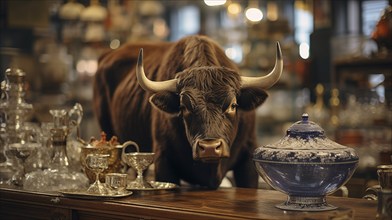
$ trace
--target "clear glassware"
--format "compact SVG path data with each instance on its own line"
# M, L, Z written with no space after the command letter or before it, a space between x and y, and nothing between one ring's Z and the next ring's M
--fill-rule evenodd
M5 71L6 76L6 80L2 82L2 90L4 91L2 95L3 100L0 104L0 111L4 114L5 120L6 125L9 132L17 131L18 129L22 128L25 121L27 121L32 116L33 106L32 104L26 103L25 98L26 87L25 82L26 73L20 69L14 68L10 68ZM13 142L11 137L11 142Z
M38 149L40 149L41 145L39 135L40 137L40 131L39 127L29 122L24 122L22 128L18 132L20 140L19 142L9 144L8 149L10 153L20 160L22 166L22 170L18 176L16 176L20 179L13 178L13 184L20 186L23 186L26 174L32 170L31 163L26 163L27 159L32 158L32 161L36 161Z
M67 111L63 109L57 110L50 110L50 114L52 115L53 119L53 127L50 131L53 150L53 154L51 162L49 168L53 170L57 170L68 169L69 162L66 149L66 143L67 137L69 130L67 123Z
M49 158L47 160L48 162L45 168L48 168L52 158L53 152L52 144L51 139L51 135L50 130L53 129L53 122L43 122L40 127L41 131L41 134L40 139L41 137L40 143L41 141L43 148L42 146L44 157L45 157Z
M106 154L88 154L86 157L86 163L87 167L95 173L95 182L88 187L87 192L93 194L104 195L109 194L109 191L105 184L102 184L99 179L99 176L101 172L108 168L108 159L110 155Z
M17 158L21 160L23 168L21 173L17 176L14 176L12 181L15 185L19 186L23 186L25 178L26 173L26 160L35 152L38 147L38 143L12 143L14 144L10 144L9 149L10 152Z
M19 170L19 164L16 158L9 153L8 148L8 133L6 130L6 124L2 122L0 125L0 147L2 155L1 156L2 159L0 165L0 185L11 185L12 178Z
M5 161L0 164L0 182L3 184L10 184L15 183L20 184L20 179L23 178L23 169L15 155L11 153L9 146L13 144L23 144L21 136L25 129L24 124L32 114L33 106L25 101L25 76L26 76L25 72L17 68L8 68L5 72L5 80L1 82L1 100L0 104L1 132L1 139ZM13 174L10 180L11 172ZM16 182L12 180L17 180Z
M49 131L50 135L50 142L52 150L52 156L49 168L42 171L37 171L27 174L24 186L24 189L36 191L56 191L68 189L80 189L87 188L88 184L88 180L86 176L78 170L72 170L69 166L69 160L67 154L67 145L68 135L72 129L79 126L83 114L83 110L80 104L76 103L72 109L68 111L64 109L54 109L49 111L53 118L53 124L48 124L44 130ZM46 137L48 134L44 134Z
M36 146L36 149L35 149L30 157L26 159L25 163L26 173L32 172L36 170L42 170L48 168L48 166L50 159L50 155L48 151L48 150L44 144L42 136L43 136L42 130L39 124L37 123L29 122L25 122L24 125L24 130L26 130L26 137L29 143Z

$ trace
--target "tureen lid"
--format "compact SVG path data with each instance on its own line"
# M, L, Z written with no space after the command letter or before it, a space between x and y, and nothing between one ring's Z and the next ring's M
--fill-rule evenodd
M305 112L302 116L302 120L295 123L288 128L287 132L286 132L288 136L296 138L301 138L306 139L319 137L322 138L326 138L325 133L323 129L317 124L311 121L309 121L309 115Z
M354 161L358 161L358 156L353 148L346 147L327 138L323 129L317 124L309 120L308 114L304 113L301 120L291 125L286 132L286 136L285 136L277 142L273 144L270 144L256 148L253 159L256 160L260 160L292 162L317 162L326 163L331 162Z

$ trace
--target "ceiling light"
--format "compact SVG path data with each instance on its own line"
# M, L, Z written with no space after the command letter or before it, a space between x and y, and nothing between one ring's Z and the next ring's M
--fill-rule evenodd
M248 8L245 13L247 19L253 22L258 22L262 20L263 16L263 14L261 10L257 8Z
M204 3L208 6L215 6L224 5L226 2L226 0L204 0Z

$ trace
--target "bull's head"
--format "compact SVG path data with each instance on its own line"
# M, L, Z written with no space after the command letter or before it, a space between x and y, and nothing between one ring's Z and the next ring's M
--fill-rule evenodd
M202 67L191 67L177 74L175 79L164 81L151 81L146 77L143 66L143 49L140 50L136 72L138 82L142 88L155 93L150 99L150 103L162 111L173 114L178 114L183 120L186 131L187 139L192 147L193 159L205 161L217 161L218 159L230 156L230 148L236 136L238 127L240 114L236 112L240 110L248 111L254 109L263 103L267 97L265 90L274 85L280 78L283 68L283 62L279 43L277 43L277 52L275 65L273 70L265 76L259 77L245 77L230 69L223 67L212 66Z

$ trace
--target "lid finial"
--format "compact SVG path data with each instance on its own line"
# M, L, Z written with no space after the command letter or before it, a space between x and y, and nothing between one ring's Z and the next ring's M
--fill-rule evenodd
M309 118L309 117L308 113L303 113L302 116L302 122L308 122Z

